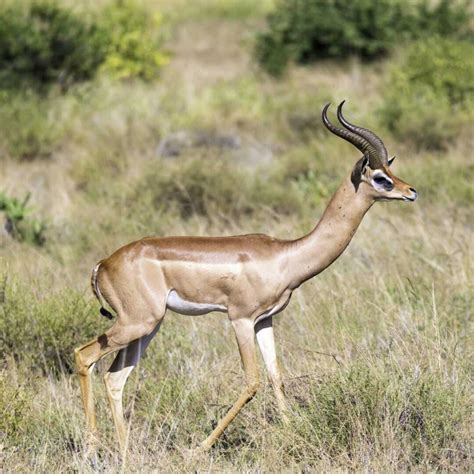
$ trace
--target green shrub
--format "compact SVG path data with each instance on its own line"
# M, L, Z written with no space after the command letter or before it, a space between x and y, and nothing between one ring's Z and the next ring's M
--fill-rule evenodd
M4 359L10 357L23 362L29 369L38 369L46 373L64 371L71 373L74 369L73 360L73 349L101 334L104 328L104 318L100 316L97 306L83 294L69 289L61 292L48 291L46 296L40 294L41 290L36 283L36 293L32 292L30 287L21 282L2 278L3 286L0 301L0 357Z
M137 77L147 80L153 79L158 73L162 66L167 63L169 57L160 50L162 39L161 35L157 34L161 26L162 18L160 14L149 15L147 11L138 7L134 0L118 0L105 7L100 16L101 27L108 39L105 61L102 65L102 69L118 79Z
M360 0L349 4L342 0L280 0L274 12L268 16L268 29L257 37L255 56L266 72L280 76L290 58L302 64L323 57L344 57L351 54L356 54L366 58L373 58L385 53L404 40L429 35L437 34L449 36L464 37L468 35L470 16L466 1L439 0L435 3L425 0L410 2L403 0Z
M88 80L94 77L99 68L115 77L121 78L138 77L145 79L153 79L167 60L167 56L160 51L161 36L156 33L161 22L160 14L150 15L133 1L116 1L104 7L94 16L81 15L63 6L57 0L29 0L25 3L10 2L0 7L0 86L16 88L20 85L43 89L52 84L59 84L63 89L78 81Z
M104 59L105 51L98 29L92 22L85 20L57 3L47 0L34 0L28 4L7 3L0 8L0 83L5 87L18 87L19 83L34 86L42 86L52 83L59 83L64 87L75 81L90 79Z
M29 194L21 201L15 198L11 198L0 192L0 211L4 212L6 219L5 227L7 232L15 239L38 245L44 244L45 240L45 234L46 226L45 222L28 217L32 209L26 206L32 194Z
M64 399L59 400L55 397L49 398L40 395L47 386L47 393L51 395L50 387L51 379L45 384L46 379L34 374L26 367L16 367L12 364L5 370L0 372L0 443L2 443L3 453L25 450L32 457L39 458L41 450L47 448L51 454L60 455L80 446L82 433L77 422L77 413L64 403ZM64 388L60 392L64 394Z
M5 92L0 100L0 145L11 157L26 160L37 158L46 158L50 156L65 133L65 122L58 116L54 101L43 98L31 91L24 93Z
M316 456L323 454L336 458L340 456L357 457L361 446L366 445L370 451L375 453L398 446L405 451L406 459L410 465L425 463L435 466L443 450L455 448L457 432L466 414L462 400L467 400L466 384L456 385L443 380L442 374L429 371L414 372L410 371L403 373L390 363L386 363L381 370L375 370L374 366L356 363L324 378L320 383L314 385L305 396L306 400L298 412L294 422L295 439L306 440ZM297 457L298 453L292 451L290 455Z
M420 0L416 10L416 17L412 27L416 29L412 33L413 38L418 38L434 36L449 37L461 40L472 40L472 13L471 2L468 0L438 0L436 3L431 0Z
M265 209L269 209L279 214L289 214L300 211L302 204L296 188L290 189L272 181L266 176L253 175L234 166L227 160L214 157L209 158L181 159L163 166L145 175L139 182L134 193L130 197L134 207L134 214L143 216L144 220L148 219L149 213L157 210L178 212L181 217L186 219L192 216L203 216L209 219L225 219L234 220L255 214ZM137 206L144 208L137 213Z
M393 131L398 138L408 140L420 148L439 150L445 148L460 132L463 127L468 127L472 116L472 105L474 101L474 86L472 82L474 75L474 62L471 43L435 37L421 40L412 45L406 52L400 63L396 65L385 87L384 102L380 110L381 119L387 127Z
M30 416L32 395L27 386L20 386L7 377L6 373L0 372L0 439L2 443L13 439L18 442L21 438L25 436L25 428L28 424L28 417Z

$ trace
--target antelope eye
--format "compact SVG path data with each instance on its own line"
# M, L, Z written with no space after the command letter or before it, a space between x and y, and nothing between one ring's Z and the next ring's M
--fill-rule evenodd
M391 184L389 180L384 177L379 175L380 176L376 176L373 178L374 182L380 185Z
M373 177L373 182L377 185L383 188L388 191L391 191L393 188L393 184L391 180L382 175L377 175Z

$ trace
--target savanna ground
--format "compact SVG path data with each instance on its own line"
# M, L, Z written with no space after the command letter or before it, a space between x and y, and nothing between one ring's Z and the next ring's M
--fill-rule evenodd
M148 8L159 8L168 20L170 61L156 82L113 81L103 77L47 99L33 124L27 111L24 127L45 127L45 153L19 161L4 152L1 161L0 190L20 198L30 192L35 218L46 222L45 241L40 247L4 235L0 251L0 349L4 358L0 370L0 464L5 472L133 471L154 470L169 472L199 470L231 471L326 470L472 470L472 405L470 375L472 368L472 210L472 131L466 128L442 150L430 151L396 138L379 123L378 114L394 57L366 64L354 59L321 62L307 67L293 66L282 80L269 79L253 62L251 52L255 34L270 3L148 1ZM342 177L349 173L359 154L354 148L325 131L318 118L323 104L347 99L347 117L376 130L397 157L393 171L418 189L419 199L414 203L377 203L367 215L347 251L333 266L295 292L289 308L275 318L275 335L291 412L289 425L280 423L271 387L266 383L209 453L191 456L184 450L201 442L237 397L243 380L236 342L225 314L191 318L169 312L144 359L128 380L125 396L126 414L131 423L129 447L124 461L118 452L101 376L112 359L100 362L94 382L100 437L97 457L86 456L85 422L72 361L73 348L100 334L110 324L99 312L89 286L90 273L95 263L121 245L146 235L227 235L260 231L281 238L296 238L312 228ZM4 131L11 124L2 116Z

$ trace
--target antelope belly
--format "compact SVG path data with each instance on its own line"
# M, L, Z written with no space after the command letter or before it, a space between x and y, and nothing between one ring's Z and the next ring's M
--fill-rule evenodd
M183 299L181 298L175 290L171 290L168 295L167 302L167 308L178 313L186 315L202 315L214 311L226 312L227 310L223 305L204 303L197 303Z

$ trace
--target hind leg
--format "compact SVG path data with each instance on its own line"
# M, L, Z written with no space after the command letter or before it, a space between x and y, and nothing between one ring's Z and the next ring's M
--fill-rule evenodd
M151 333L154 327L146 326L125 326L117 322L108 331L84 345L75 350L75 359L80 381L81 395L85 412L88 429L93 433L96 431L96 421L93 396L91 380L91 374L96 362L107 354L115 352L127 346L131 341L147 335Z
M120 346L110 346L107 334L104 334L80 347L75 349L75 361L80 383L81 395L86 418L87 426L90 432L96 433L96 420L91 380L91 375L96 362L106 354L120 349Z
M161 320L149 335L145 336L133 341L126 347L120 350L111 366L104 377L105 384L119 443L122 452L125 450L127 442L127 427L124 419L122 402L123 390L128 377L143 355L150 342L159 329Z

